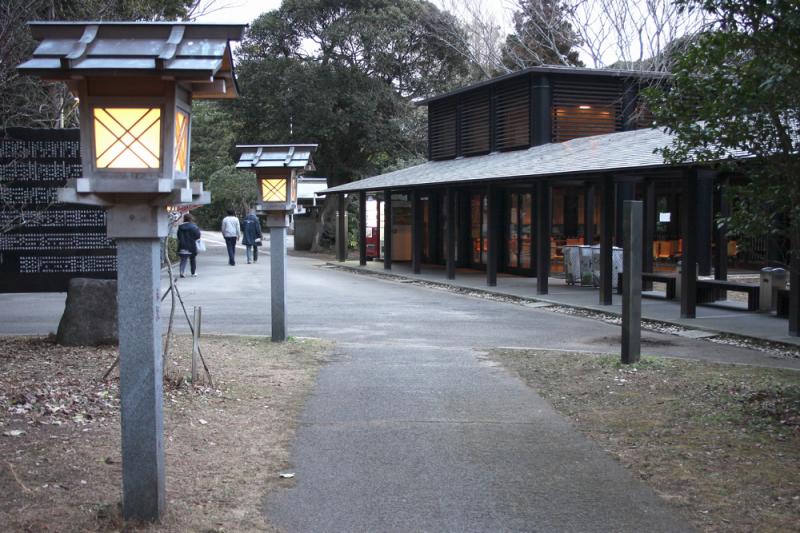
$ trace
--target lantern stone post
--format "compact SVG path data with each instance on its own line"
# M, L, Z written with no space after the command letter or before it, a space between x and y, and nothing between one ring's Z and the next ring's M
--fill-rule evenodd
M273 342L284 342L287 337L287 326L286 307L287 295L286 236L297 201L297 178L303 171L315 170L311 156L318 146L315 144L299 144L295 145L237 145L240 155L236 168L254 170L257 180L258 190L257 213L265 218L270 236L270 250L271 338Z
M189 180L189 151L192 98L233 98L237 96L229 40L240 40L245 26L177 23L83 22L30 22L33 37L40 42L31 59L17 67L22 73L65 82L79 99L82 176L59 191L59 202L106 206L107 234L116 240L117 254L123 490L123 518L148 521L158 520L165 508L161 327L159 317L161 265L160 240L168 235L167 206L209 203L209 194Z

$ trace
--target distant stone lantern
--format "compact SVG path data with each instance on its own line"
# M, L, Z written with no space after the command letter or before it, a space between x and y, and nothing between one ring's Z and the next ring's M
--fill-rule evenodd
M162 391L161 329L158 316L160 281L160 240L168 231L167 205L208 203L209 195L189 180L189 154L192 99L237 97L229 40L241 40L245 25L213 25L169 22L147 23L113 22L35 22L28 24L38 44L32 58L18 67L19 72L65 82L79 100L82 176L58 192L60 202L107 206L107 232L116 242L118 253L118 305L122 423L123 513L126 519L156 520L165 508Z
M305 171L314 170L311 154L317 149L317 144L299 144L297 145L237 145L240 155L236 168L253 170L256 174L258 189L257 212L265 217L270 232L271 280L271 339L276 342L284 341L287 337L286 314L286 233L290 223L290 216L296 207L297 197L297 177Z

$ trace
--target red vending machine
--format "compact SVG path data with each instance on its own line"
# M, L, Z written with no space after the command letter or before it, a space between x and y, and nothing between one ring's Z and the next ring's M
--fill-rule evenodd
M380 207L381 203L374 197L368 197L366 203L366 226L365 230L366 246L366 256L368 260L377 259L380 255L381 244L380 233Z

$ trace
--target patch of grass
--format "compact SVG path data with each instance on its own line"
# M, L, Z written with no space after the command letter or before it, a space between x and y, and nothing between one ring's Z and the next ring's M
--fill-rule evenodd
M623 364L620 357L615 355L601 355L591 362L593 364L597 364L605 368L637 370L642 369L654 369L665 368L665 363L663 359L653 356L645 355L641 356L638 362L631 364Z
M115 348L62 348L42 339L0 339L0 433L19 428L26 432L19 437L0 436L0 529L7 531L115 531L124 530L167 531L272 531L261 512L263 498L269 491L292 483L278 479L278 472L290 468L288 451L298 414L330 347L321 341L299 340L273 344L268 338L207 336L202 339L203 354L215 380L216 389L188 381L191 365L191 338L183 335L175 340L165 374L164 398L167 510L159 525L122 524L120 506L122 484L118 395L116 372L102 388L97 383L116 356ZM68 416L53 405L54 398L70 408ZM45 402L50 408L36 407Z
M620 365L617 357L578 353L514 350L496 350L491 355L541 393L559 411L570 418L578 429L610 451L633 473L652 486L661 497L686 516L698 528L707 531L792 531L800 524L800 374L793 371L727 365L644 356L637 365Z

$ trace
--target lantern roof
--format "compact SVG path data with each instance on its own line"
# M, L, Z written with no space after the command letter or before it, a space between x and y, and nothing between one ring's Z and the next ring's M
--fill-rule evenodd
M288 145L236 145L241 155L235 168L251 168L255 169L262 168L282 168L299 169L308 171L315 170L312 159L312 154L317 148L318 144L298 144Z
M241 40L246 24L204 24L180 22L88 22L29 22L33 37L39 42L32 58L17 67L21 72L40 76L51 80L66 80L94 76L150 76L190 83L194 98L235 98L238 94L235 80L232 55L229 42Z

